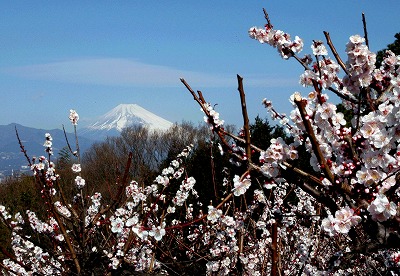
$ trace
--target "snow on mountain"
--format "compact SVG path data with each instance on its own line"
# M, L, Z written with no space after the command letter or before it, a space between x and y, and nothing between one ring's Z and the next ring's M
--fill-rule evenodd
M104 131L111 131L116 130L120 132L125 128L129 126L136 125L141 125L150 129L151 130L159 130L164 131L170 128L174 124L158 116L143 108L136 104L120 104L105 114L100 117L96 122L88 127L89 131L103 130Z

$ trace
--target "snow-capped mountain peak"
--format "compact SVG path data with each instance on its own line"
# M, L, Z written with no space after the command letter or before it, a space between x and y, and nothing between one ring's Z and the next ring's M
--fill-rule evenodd
M91 130L106 130L104 131L117 130L119 133L124 128L134 125L141 125L146 127L152 130L159 130L164 131L170 128L174 124L158 116L136 104L120 104L105 114L100 117L95 123L88 127Z

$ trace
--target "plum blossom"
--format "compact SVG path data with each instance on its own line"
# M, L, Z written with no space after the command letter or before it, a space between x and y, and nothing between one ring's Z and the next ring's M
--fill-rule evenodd
M76 125L78 124L79 116L77 112L75 110L71 109L70 112L69 118L72 124L72 125Z
M266 24L265 28L251 27L248 32L250 37L257 40L261 43L266 43L272 46L277 48L278 51L282 58L287 59L293 55L292 53L298 53L302 51L304 45L303 41L300 37L296 36L292 42L290 35L280 30L276 30L271 27L273 26Z
M222 215L222 210L215 208L212 206L208 206L208 212L207 219L213 223L216 223L218 220Z
M111 221L111 231L114 233L121 233L124 227L124 223L121 218L120 219L119 217L110 219Z
M79 164L73 164L71 168L74 173L78 173L81 172L81 165Z
M313 55L318 56L316 55L320 55L324 56L328 55L328 54L327 50L322 41L318 40L315 40L311 46L312 52L313 50Z
M211 129L215 128L214 127L218 128L223 126L224 122L224 120L221 120L219 116L221 115L213 109L215 108L213 108L210 103L205 103L204 106L205 110L209 113L203 117L205 122L210 124ZM204 111L202 108L201 110L204 112Z
M139 238L143 240L147 239L147 237L149 234L150 233L146 230L140 225L135 225L137 226L132 227L132 230Z
M149 236L153 236L156 241L160 241L162 238L166 233L165 229L160 226L156 226L158 227L153 227L152 230L151 230L148 232Z
M388 220L392 216L396 215L397 209L397 205L393 202L389 202L388 198L383 194L378 194L378 195L368 208L368 211L371 215L373 220L381 222Z
M77 176L76 175L75 181L75 185L76 185L78 189L82 189L85 185L85 179L81 178L83 177Z
M328 215L328 217L322 220L321 226L323 230L327 232L330 236L332 236L337 233L346 234L348 233L351 228L351 227L355 226L361 221L361 217L356 215L354 215L354 211L350 208L347 206L335 212L335 217L331 216L333 215Z
M346 207L339 210L335 212L335 216L336 222L334 226L335 229L338 233L347 234L351 228L351 227L356 225L361 221L361 217L356 215L354 215L354 211L347 206Z
M250 176L248 175L242 180L239 179L241 178L237 175L235 175L233 180L234 186L233 191L235 196L239 196L244 194L251 185L251 183Z

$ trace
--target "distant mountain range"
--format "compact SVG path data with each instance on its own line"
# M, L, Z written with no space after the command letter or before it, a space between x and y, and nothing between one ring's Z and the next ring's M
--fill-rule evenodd
M29 157L45 155L45 149L43 145L46 133L50 133L53 139L53 149L55 159L58 155L59 151L67 145L63 131L59 129L46 130L23 126L19 124L14 123L7 125L0 125L0 175L10 175L12 170L29 169L24 167L28 164L20 149L16 135L16 128ZM103 140L108 136L117 136L124 128L135 125L140 125L148 128L151 130L165 131L174 124L150 112L136 104L121 104L98 118L92 125L78 130L79 145L82 153L86 150L96 141ZM75 140L73 133L67 133L68 140L74 150Z

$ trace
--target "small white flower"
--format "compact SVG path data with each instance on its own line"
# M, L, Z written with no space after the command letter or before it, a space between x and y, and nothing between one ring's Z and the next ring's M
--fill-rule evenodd
M388 198L384 195L380 193L367 209L371 215L373 220L376 220L382 222L387 220L391 217L395 215L396 215L397 210L397 205L393 202L389 202Z
M75 182L75 183L78 189L82 189L85 185L85 179L81 178L83 177L77 176L76 175Z
M112 225L111 231L114 233L118 233L122 232L124 225L124 224L121 218L116 218L116 219L111 221L111 227Z
M75 110L71 109L70 112L69 118L71 122L73 125L77 125L78 124L79 116L77 112Z
M153 237L158 241L160 241L162 238L166 233L165 229L160 226L156 227L153 227L151 231L150 230L148 234Z
M216 223L221 216L222 214L222 210L217 209L210 205L209 207L208 205L208 214L207 219L211 221L212 223Z
M240 177L237 175L236 174L233 180L234 184L234 188L233 191L235 196L239 196L245 193L247 190L251 185L251 181L248 175L244 180L240 181Z
M73 164L71 169L73 169L71 170L75 173L77 173L81 172L81 165L79 164Z

